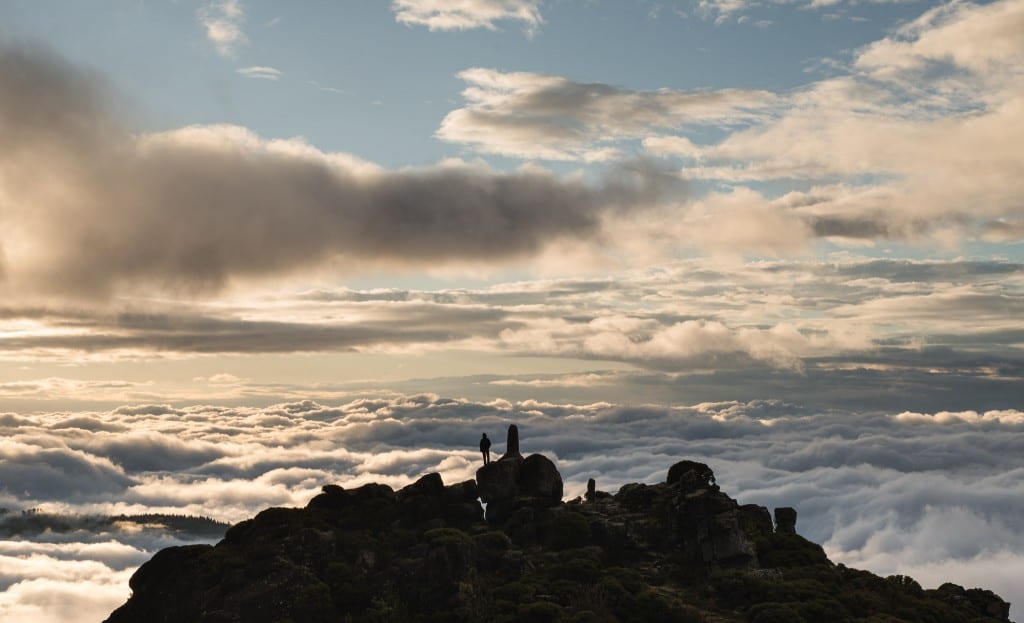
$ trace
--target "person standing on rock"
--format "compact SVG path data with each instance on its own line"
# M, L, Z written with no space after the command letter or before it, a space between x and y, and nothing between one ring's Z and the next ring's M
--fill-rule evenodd
M489 450L491 445L491 441L488 438L486 433L483 433L479 445L480 450L483 456L483 461L485 465L490 464L490 457Z

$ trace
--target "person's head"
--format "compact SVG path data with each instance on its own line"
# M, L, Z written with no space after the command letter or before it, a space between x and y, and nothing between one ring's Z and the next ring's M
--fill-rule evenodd
M487 434L485 433L483 433L482 436L483 438L487 438Z

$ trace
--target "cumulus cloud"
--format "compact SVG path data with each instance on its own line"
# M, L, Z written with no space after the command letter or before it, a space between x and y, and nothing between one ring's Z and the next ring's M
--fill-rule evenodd
M931 238L945 244L979 233L991 241L1017 240L1024 169L1013 147L1024 139L1018 132L1024 127L1024 49L1017 33L1024 22L1024 4L1019 0L1004 0L990 4L952 3L933 8L892 34L857 51L846 73L811 84L787 96L787 106L728 135L722 141L697 145L686 137L666 135L646 138L645 146L651 153L684 158L684 176L741 184L769 180L810 180L815 186L778 202L792 218L804 221L812 236L870 240Z
M510 21L522 22L527 32L531 33L544 22L539 8L542 0L392 0L392 9L398 22L410 25L427 26L431 31L464 30L482 28L496 30L495 22Z
M244 31L245 13L241 0L211 0L198 10L197 17L205 32L206 36L215 46L220 54L233 57L238 47L247 43L248 39Z
M919 17L899 28L893 36L870 45L856 58L856 65L890 76L894 71L919 70L929 63L948 64L975 72L979 77L993 77L991 71L1015 70L1024 52L1024 44L1018 35L1024 24L1024 4L1014 0L1005 0L985 5L969 3L950 3L931 8Z
M614 171L603 183L592 185L532 168L506 174L462 164L389 172L345 154L323 152L299 140L267 140L237 126L195 126L153 134L131 135L114 120L104 91L78 69L34 51L3 47L0 56L0 135L6 147L0 159L0 180L4 184L5 228L2 241L6 252L8 285L102 297L123 286L214 290L234 278L256 277L330 264L345 271L368 265L479 261L496 262L538 251L556 239L595 236L601 215L612 208L636 208L652 202L662 193L664 177L648 167ZM31 174L44 164L57 184L38 185Z
M728 123L757 117L773 102L774 96L764 91L733 89L710 91L681 91L666 89L654 91L632 91L601 83L581 83L557 76L523 72L508 73L486 68L472 68L459 73L459 77L469 85L462 93L468 105L448 113L437 132L439 139L471 145L483 152L524 158L599 161L610 160L621 156L615 146L618 141L645 136L659 128L674 128L691 124Z

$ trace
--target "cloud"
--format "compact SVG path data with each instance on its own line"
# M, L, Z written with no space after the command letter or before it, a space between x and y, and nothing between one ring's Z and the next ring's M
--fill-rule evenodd
M1004 0L990 4L980 5L965 2L944 4L930 9L916 19L900 27L894 35L870 45L859 54L855 62L857 67L879 72L881 76L890 76L895 72L923 69L928 63L949 64L982 75L1003 71L1017 67L1024 52L1024 44L1018 35L1024 24L1024 4L1017 0Z
M596 319L585 325L554 322L549 330L532 328L502 331L501 339L515 349L552 354L565 354L605 359L641 362L647 365L672 369L693 368L710 368L721 369L744 364L750 359L774 366L797 370L802 369L801 358L848 347L862 349L870 345L856 340L844 345L843 338L831 335L805 335L794 326L781 323L767 330L752 328L732 328L719 322L690 320L665 325L637 318L604 316Z
M136 393L140 389L146 384L117 380L88 381L56 377L50 377L41 379L5 382L0 384L0 397L25 397L30 396L40 399L53 399L87 393L96 396L105 396L116 399L123 399Z
M621 157L614 144L619 141L644 136L659 128L677 128L685 125L715 123L726 124L759 116L775 99L765 91L737 89L710 91L680 91L665 89L654 91L631 91L600 83L581 83L557 76L523 72L509 73L483 68L472 68L459 73L459 77L469 85L462 93L468 105L447 114L436 134L443 140L470 145L483 152L532 159L604 161Z
M45 411L4 448L4 483L23 477L9 472L10 465L31 465L36 475L49 465L65 465L62 490L6 491L4 505L20 508L35 506L65 519L71 531L39 533L33 542L8 540L0 550L0 570L8 590L0 594L0 608L26 608L25 583L43 579L70 584L89 574L125 591L129 568L155 549L182 537L148 528L140 533L83 517L154 512L198 514L236 522L269 505L303 505L327 482L348 486L377 481L400 487L427 471L439 471L447 483L471 478L478 464L474 445L481 431L491 433L500 452L502 433L510 422L519 425L523 450L543 452L558 462L569 497L583 493L587 478L596 477L599 489L613 491L628 481L662 481L669 466L683 457L710 463L724 489L744 503L797 507L799 532L826 545L834 559L885 573L918 573L925 584L947 581L1002 590L1004 597L1019 603L1019 588L993 577L985 565L1024 559L1024 544L1012 528L1023 511L1020 466L1014 462L1024 449L1024 416L1016 409L916 412L852 410L836 406L820 409L778 400L676 402L672 405L489 400L475 400L419 394L353 400L332 405L306 400L260 408L199 405L158 409L146 405L75 415L131 428L130 437L159 455L184 457L184 462L125 460L127 444L112 444L106 431L55 427L68 414ZM67 483L88 466L103 466L119 475L115 487L80 487L70 496ZM220 449L220 458L188 455L195 450ZM84 480L106 480L111 476L91 471ZM811 389L819 380L812 375L806 382Z
M7 349L31 351L41 356L80 351L96 353L113 352L128 355L155 351L186 353L352 351L375 347L415 348L422 345L454 343L480 337L493 339L504 329L521 324L500 308L466 305L445 305L410 302L397 304L364 305L357 315L346 320L319 321L247 319L194 313L168 313L164 312L107 314L102 312L88 319L79 318L80 330L72 333L13 336L0 338L0 346ZM63 379L45 379L40 381L23 381L0 384L0 394L44 397L43 388L48 396L70 395L77 391L114 396L136 393L148 388L139 384L112 382L82 382ZM223 384L231 379L220 377L211 382Z
M975 411L951 412L945 411L932 414L925 414L910 412L904 412L895 416L896 421L911 423L934 424L976 423L993 422L1016 424L1024 424L1024 413L1011 409L1009 410L996 410L985 412L981 414Z
M246 77L258 79L262 79L276 81L284 74L279 70L275 68L267 66L249 66L251 67L240 68L236 70L236 72Z
M115 464L130 472L149 471L185 471L190 468L202 465L231 452L231 448L200 441L183 441L175 436L152 432L117 433L109 435L97 434L87 441L68 440L68 445L73 448L85 450L94 455L106 457Z
M841 253L822 260L784 260L725 263L713 258L672 262L590 279L568 278L509 282L481 288L399 289L317 288L210 303L198 303L150 311L61 306L0 308L0 355L8 359L41 358L52 362L189 356L223 353L370 353L393 358L458 349L480 358L483 368L507 375L511 366L498 360L501 355L525 355L589 361L582 370L634 367L654 372L717 374L707 391L725 391L759 382L759 392L790 392L815 382L838 396L855 397L837 384L843 381L859 387L875 381L891 387L880 375L900 375L905 384L927 383L926 374L941 375L945 384L969 391L960 406L976 408L969 400L1006 395L996 387L1022 375L1019 284L1024 272L1019 263L996 260L880 260ZM370 388L338 382L327 385L277 385L246 377L189 377L193 385L177 386L155 381L81 380L58 377L0 383L2 395L20 402L73 399L149 403L177 399L272 401L272 396L342 396ZM574 393L609 400L637 390L621 377L608 385L571 380ZM692 222L687 227L706 227L708 240L717 240L710 217L707 224ZM935 394L929 409L960 398ZM517 382L491 386L517 392L528 386ZM878 400L893 403L894 395L879 388ZM405 380L421 389L435 391L425 381ZM448 375L443 366L427 376ZM743 208L741 193L730 199Z
M20 495L39 500L71 500L104 492L112 494L122 491L132 483L132 479L108 459L100 458L83 451L73 450L62 444L51 447L45 441L51 437L22 437L13 439L5 439L0 445L0 482L4 482L4 489L14 495Z
M392 0L392 9L398 22L410 25L427 26L431 31L464 30L482 28L496 30L495 22L508 21L522 22L527 32L531 33L544 22L539 7L542 0Z
M1016 221L1008 221L1000 219L983 224L981 236L984 240L992 242L1018 242L1024 240L1024 220Z
M131 572L114 572L93 566L84 569L66 570L63 577L42 579L26 578L0 593L0 613L5 621L16 623L60 623L76 620L101 620L128 598L127 582ZM53 575L53 569L64 571L64 567L71 567L70 562L54 565L47 564ZM76 572L82 575L79 579L73 576Z
M935 240L947 247L978 233L990 241L1011 241L1019 238L1015 224L1022 214L1018 198L1024 190L1024 168L1012 147L1024 139L1024 48L1017 33L1024 24L1024 1L1004 0L989 4L953 3L930 9L891 35L857 50L845 74L815 82L786 96L786 105L728 134L722 141L699 145L684 136L649 136L643 145L653 154L677 156L685 161L681 174L693 179L721 180L730 183L809 181L814 187L777 200L788 215L805 223L814 237L870 241L882 239Z
M224 56L233 57L238 47L247 43L248 39L244 31L245 12L240 0L211 0L197 11L197 18L204 29L207 37L216 47L219 53Z
M46 290L84 297L104 297L122 288L212 291L236 279L263 277L329 265L348 272L371 266L499 262L531 254L560 239L590 239L598 234L601 215L610 210L640 208L658 199L667 176L647 166L616 169L601 183L591 184L532 168L506 174L462 164L390 172L345 154L322 152L300 140L267 140L237 126L196 126L152 134L129 135L107 111L105 92L71 66L38 53L4 47L0 53L0 137L6 146L0 165L8 209L3 242L7 255L7 284L29 290ZM44 164L60 184L41 186L23 183L24 174Z
M691 0L696 14L705 19L713 19L716 24L722 24L732 20L738 23L747 23L752 21L749 12L753 10L761 10L766 7L773 8L794 5L802 9L822 9L835 8L841 5L857 6L856 0L704 0ZM838 19L844 14L840 12L825 13L822 18L828 20ZM769 26L772 22L768 20L758 20L752 22L756 27L763 28ZM875 0L879 3L897 3L903 0ZM685 17L686 13L676 10L677 14ZM849 18L858 21L863 21L864 18Z

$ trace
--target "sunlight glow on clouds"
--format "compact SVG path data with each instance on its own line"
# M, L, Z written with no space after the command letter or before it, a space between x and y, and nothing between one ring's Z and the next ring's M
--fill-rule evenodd
M730 134L718 143L698 146L685 137L651 136L643 142L650 152L661 156L676 155L689 161L682 171L684 176L742 183L761 180L805 179L816 183L797 210L809 217L816 234L869 238L916 238L928 230L948 227L974 233L978 224L1008 240L1022 214L1019 198L1024 191L1024 165L1015 148L1024 138L1024 46L1018 33L1024 26L1024 1L1011 0L982 6L959 2L932 9L891 36L859 50L847 74L813 83L789 96L789 104L781 114ZM1013 225L999 226L1007 217Z
M161 547L205 540L211 535L116 525L119 513L187 513L238 522L267 506L302 506L327 483L404 485L433 470L452 483L474 477L478 435L520 424L524 448L556 459L571 497L592 477L604 491L632 481L660 482L671 463L684 458L708 462L725 489L743 502L798 508L800 533L825 545L834 560L876 571L991 588L1019 606L1024 596L1013 572L1024 567L1021 386L1024 381L1024 0L928 5L825 1L547 2L540 0L409 0L301 5L205 0L198 3L143 3L109 17L138 28L108 29L111 46L55 33L75 7L32 16L32 2L0 11L13 36L0 42L0 509L0 611L3 622L98 621L126 597L131 571ZM15 526L33 506L64 520L60 530L26 532ZM166 49L122 64L115 52L141 49L138 32ZM783 22L814 23L843 43L827 45ZM763 66L731 60L770 44ZM770 11L781 15L769 29L752 27ZM875 20L851 25L853 7Z
M641 137L659 128L673 128L689 124L728 124L758 116L774 99L770 92L736 89L685 92L666 89L646 92L630 91L599 83L584 84L560 77L525 72L505 73L493 69L473 68L460 73L459 77L470 85L462 92L468 106L448 113L437 132L439 138L452 142L470 144L483 152L525 158L597 161L611 160L622 156L614 144L624 139Z
M325 153L299 140L266 140L237 125L196 126L142 136L130 135L105 113L105 95L62 61L11 48L0 48L0 136L8 147L0 158L0 175L12 206L3 240L7 262L7 283L27 291L49 290L87 298L103 298L122 288L142 285L180 291L216 291L234 278L279 275L332 263L336 268L504 260L525 256L562 237L586 237L596 232L603 210L641 208L661 194L661 181L637 168L595 184L559 177L535 167L507 174L478 166L448 164L388 172L346 154ZM14 183L25 171L36 170L45 159L47 168L64 180L58 188ZM88 251L102 245L102 255Z

